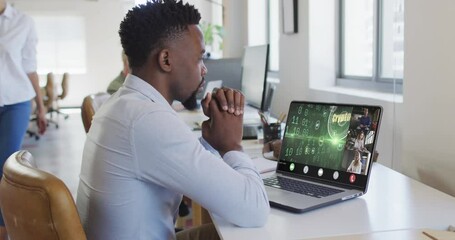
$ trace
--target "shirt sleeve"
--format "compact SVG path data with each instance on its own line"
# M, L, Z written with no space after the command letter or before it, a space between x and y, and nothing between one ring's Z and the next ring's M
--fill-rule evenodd
M220 158L221 158L221 156L218 151L213 148L203 137L200 137L199 140L204 148L208 151L215 155L216 156Z
M137 156L139 177L145 181L149 181L185 195L198 202L209 211L236 225L246 227L253 227L265 225L270 209L268 200L261 177L250 158L244 152L232 151L226 153L223 160L205 148L200 142L207 143L206 147L210 146L205 140L199 139L175 113L163 111L147 114L136 121L132 134Z
M34 22L30 17L26 17L26 20L29 22L28 27L28 31L26 41L24 46L22 50L22 65L24 70L27 74L30 73L35 72L37 68L37 62L36 57L37 53L36 48L38 40Z

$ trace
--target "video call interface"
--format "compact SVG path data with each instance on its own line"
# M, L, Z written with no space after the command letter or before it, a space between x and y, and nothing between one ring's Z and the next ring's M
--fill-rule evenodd
M372 160L373 148L380 117L380 107L330 105L292 102L290 109L281 150L279 169L338 182L362 186L365 182L367 173Z

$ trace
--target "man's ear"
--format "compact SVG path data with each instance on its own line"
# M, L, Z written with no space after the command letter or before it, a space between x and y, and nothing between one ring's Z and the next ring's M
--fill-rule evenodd
M160 51L158 55L158 64L162 70L166 72L170 72L172 68L171 65L170 57L170 53L168 49L164 49Z

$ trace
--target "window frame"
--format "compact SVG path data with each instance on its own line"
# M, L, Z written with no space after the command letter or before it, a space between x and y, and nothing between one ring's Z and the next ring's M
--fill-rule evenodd
M338 20L338 51L337 49L338 57L338 69L336 83L337 86L382 92L403 94L403 78L389 78L381 77L382 71L382 43L383 25L382 21L383 13L383 5L382 0L374 0L373 27L374 25L373 38L373 69L371 77L367 77L351 75L346 75L344 72L344 61L343 59L345 51L344 46L344 30L345 26L344 22L345 4L345 0L340 0L338 3L338 13L336 17Z
M278 29L278 39L277 46L275 46L277 49L278 65L276 70L272 70L271 68L271 64L270 55L269 58L267 69L268 73L268 77L277 78L279 78L279 51L280 53L279 37L281 33L280 30L280 22L277 23ZM271 20L272 22L270 11L271 13L271 1L279 1L277 0L267 0L267 24L266 29L267 33L267 37L270 47L270 52L272 51L271 36L272 27ZM280 8L281 4L279 2L277 12L278 16L277 17L278 21L280 21Z

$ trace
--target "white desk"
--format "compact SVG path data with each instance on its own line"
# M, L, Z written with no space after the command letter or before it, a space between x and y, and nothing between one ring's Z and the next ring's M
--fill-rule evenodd
M451 196L427 186L382 165L374 163L368 192L362 197L302 214L295 214L272 208L267 224L261 228L240 228L228 223L214 215L213 220L221 237L225 240L234 239L303 239L310 238L367 233L405 229L416 229L427 228L445 230L450 225L455 225L455 198Z

